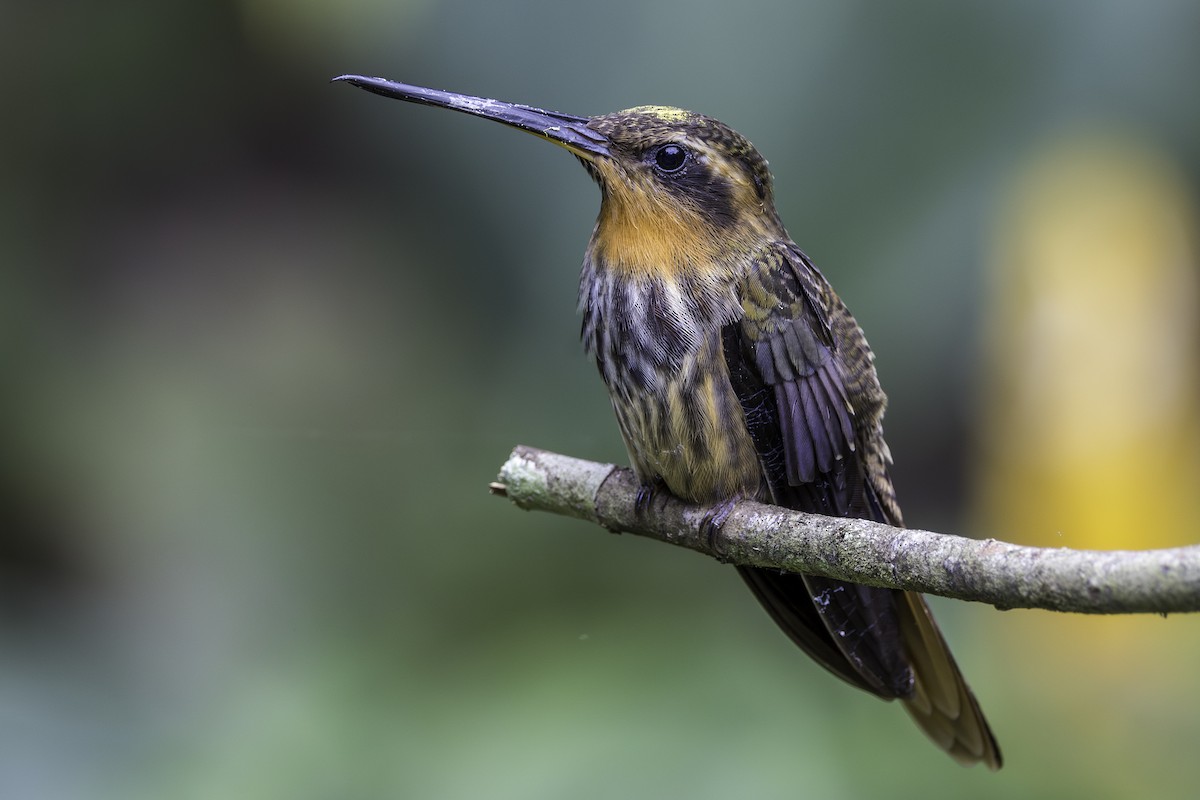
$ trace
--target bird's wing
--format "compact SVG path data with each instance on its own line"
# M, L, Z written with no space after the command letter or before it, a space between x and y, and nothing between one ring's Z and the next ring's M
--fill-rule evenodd
M771 498L779 505L833 516L882 517L859 462L855 415L836 355L835 332L822 293L827 286L807 260L794 265L789 249L776 248L764 253L757 270L748 276L742 290L743 318L723 330L723 348L733 387L740 400L761 462ZM767 570L743 569L741 574L782 628L820 663L850 683L887 699L909 695L912 689L912 674L902 649L894 593L820 577L783 574Z
M880 427L885 403L862 332L821 275L797 247L781 245L765 253L742 286L743 318L723 329L723 348L730 376L760 458L769 495L776 504L813 513L871 519L895 525L903 524L886 469L888 458ZM998 767L1000 758L992 735L919 594L755 568L739 568L743 577L777 623L813 658L847 682L886 699L901 698L916 721L937 743L961 761L982 761Z

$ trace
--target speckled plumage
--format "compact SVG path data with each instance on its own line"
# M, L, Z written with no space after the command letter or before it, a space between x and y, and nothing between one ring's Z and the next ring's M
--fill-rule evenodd
M902 526L902 517L887 470L891 459L881 429L886 402L864 333L827 281L787 234L774 210L768 165L746 139L715 120L675 109L643 107L591 120L589 126L605 135L615 158L584 161L604 192L601 212L584 260L580 288L584 343L602 372L635 472L648 487L661 486L682 499L710 504L748 496L815 513L866 517ZM840 678L886 699L899 698L926 733L960 762L1000 766L999 748L920 596L821 578L739 567L742 576L775 620L801 648ZM690 160L678 173L664 174L650 162L653 152L671 142L687 148Z
M685 500L725 507L747 496L806 511L903 524L887 470L890 459L881 428L886 401L862 330L822 275L789 237L775 212L768 164L744 137L716 120L676 108L648 105L590 119L357 75L340 79L385 96L462 111L521 129L564 147L576 155L602 189L602 204L579 281L584 340L607 387L635 471L648 489L663 488ZM803 575L739 567L742 577L781 628L808 654L841 679L885 699L899 699L920 727L958 762L1000 767L1000 750L920 595Z

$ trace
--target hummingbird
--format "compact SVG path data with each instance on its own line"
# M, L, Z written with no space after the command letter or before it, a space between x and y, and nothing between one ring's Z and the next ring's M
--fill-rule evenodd
M601 207L583 261L579 289L583 342L603 378L646 506L659 491L716 508L708 522L717 526L738 500L750 498L806 512L904 525L887 467L892 460L881 429L886 402L863 331L813 261L792 241L774 207L773 183L767 162L745 137L713 118L674 107L647 105L590 118L358 75L333 78L389 98L459 111L516 128L563 147L577 158L601 189ZM737 571L775 622L809 656L840 679L885 700L898 699L922 731L959 763L1000 768L1002 754L921 594L741 565Z

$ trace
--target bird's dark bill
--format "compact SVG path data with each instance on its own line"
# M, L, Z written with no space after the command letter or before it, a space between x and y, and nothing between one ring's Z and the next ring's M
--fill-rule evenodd
M608 140L601 134L588 127L589 118L559 113L518 104L394 82L382 78L353 75L341 75L332 80L345 82L379 95L414 103L445 108L492 120L523 130L560 145L581 157L589 160L597 156L609 156Z

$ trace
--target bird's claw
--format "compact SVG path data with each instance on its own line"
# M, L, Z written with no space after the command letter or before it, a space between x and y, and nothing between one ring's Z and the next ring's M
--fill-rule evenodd
M661 486L656 482L642 484L639 488L635 500L635 512L640 516L648 512Z
M705 514L700 523L699 529L709 549L719 561L725 562L725 557L718 546L717 537L737 502L737 498L730 498L717 504Z

